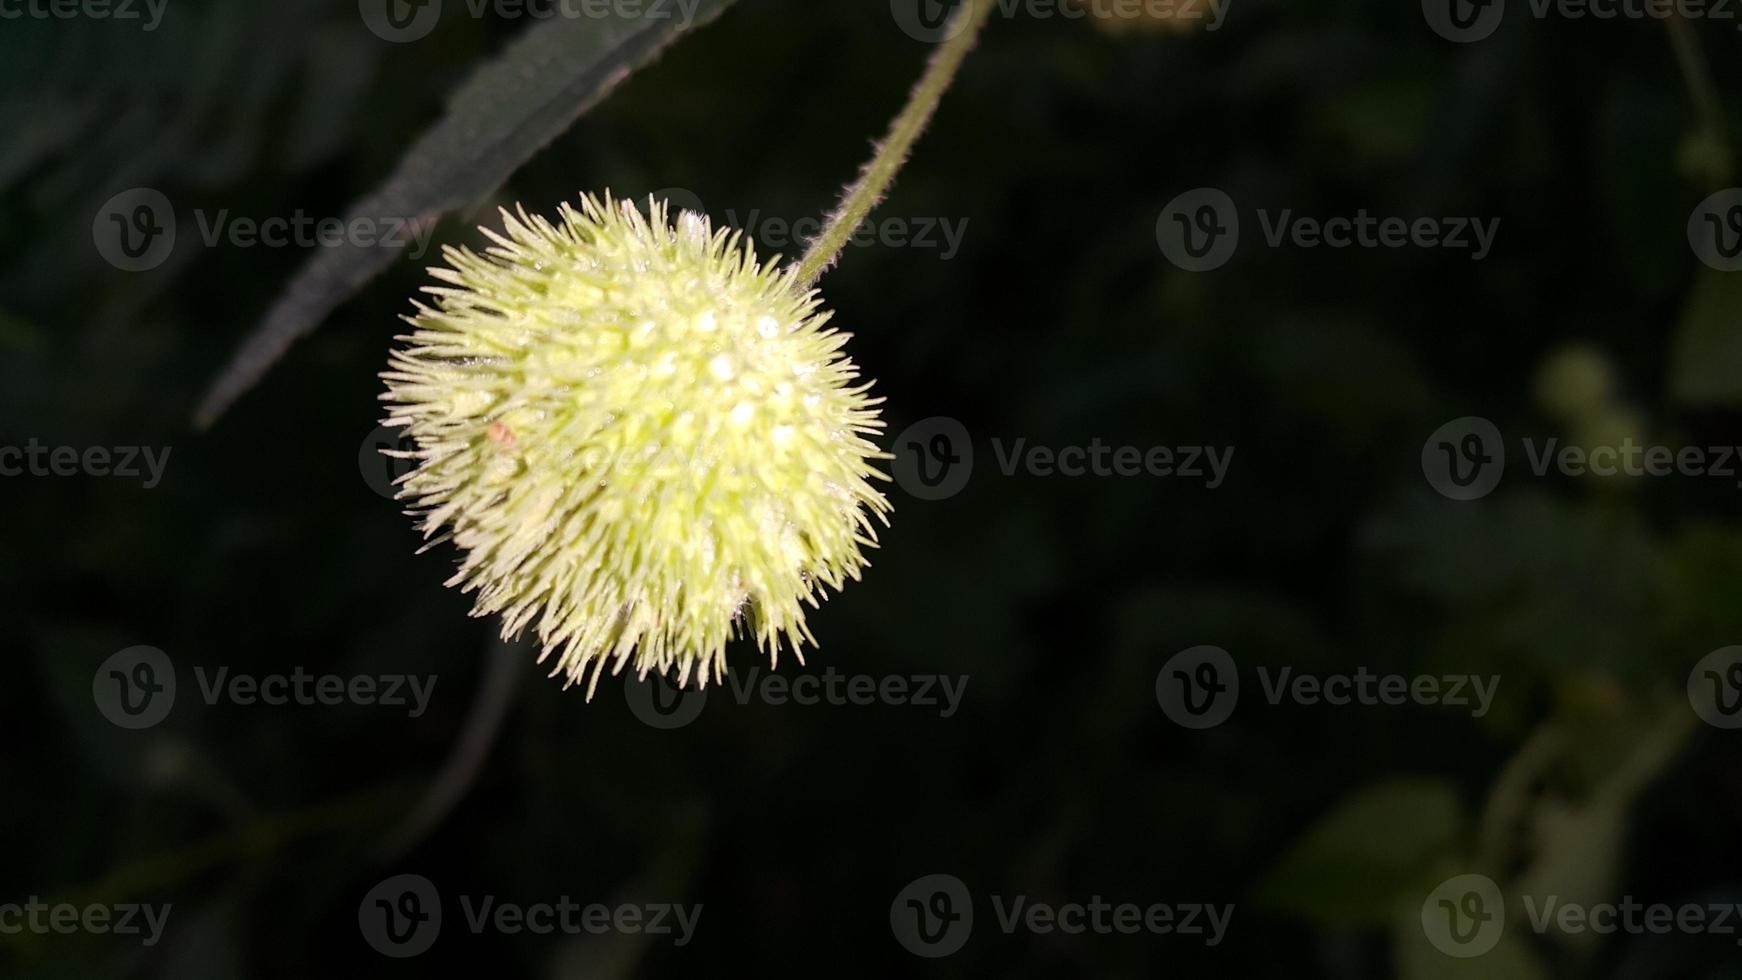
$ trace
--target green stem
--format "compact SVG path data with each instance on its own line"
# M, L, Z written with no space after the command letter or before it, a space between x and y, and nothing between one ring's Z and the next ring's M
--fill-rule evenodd
M835 260L870 211L879 203L906 160L917 137L924 131L968 51L972 48L995 5L991 0L967 0L956 12L946 31L946 39L940 44L907 102L857 181L844 194L840 204L798 264L797 278L802 285L811 286Z
M1725 172L1718 178L1728 182L1728 139L1723 107L1707 61L1692 30L1682 17L1670 17L1666 22L1672 47L1685 84L1708 137L1724 148Z
M1514 851L1515 834L1527 817L1532 800L1531 792L1538 780L1557 763L1566 749L1567 733L1561 726L1546 722L1534 732L1502 769L1493 786L1480 818L1474 856L1476 869L1497 879L1505 876Z

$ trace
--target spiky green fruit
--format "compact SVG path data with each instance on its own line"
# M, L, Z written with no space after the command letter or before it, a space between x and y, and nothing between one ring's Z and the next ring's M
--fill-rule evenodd
M418 466L402 479L400 493L432 545L450 539L465 553L450 583L477 593L474 615L501 614L505 639L531 626L569 685L590 671L589 698L604 666L677 674L680 681L722 679L727 641L747 626L773 663L785 641L799 654L812 637L802 609L859 574L890 504L872 485L882 453L867 437L882 430L877 404L842 348L850 335L829 329L819 298L773 260L759 264L751 243L690 211L670 223L663 205L650 202L648 215L608 196L561 208L559 222L503 211L504 230L482 254L447 247L432 306L420 302L384 377L391 425L406 426Z

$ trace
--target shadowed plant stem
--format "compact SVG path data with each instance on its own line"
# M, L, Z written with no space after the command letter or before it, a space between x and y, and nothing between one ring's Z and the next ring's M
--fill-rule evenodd
M486 659L485 675L447 762L414 808L393 831L383 844L380 854L383 860L397 859L421 842L440 824L470 789L481 771L490 749L496 741L513 699L524 662L519 655L525 652L516 644L497 641L492 643Z
M1699 139L1704 142L1703 151L1716 154L1700 159L1699 164L1713 166L1713 171L1696 173L1696 178L1702 178L1720 186L1729 183L1732 169L1729 137L1722 103L1704 52L1684 17L1677 16L1666 19L1669 37L1678 65L1700 121Z
M238 861L274 857L293 844L323 834L378 820L384 812L396 809L406 795L406 787L390 784L290 812L265 816L239 828L133 862L70 892L43 900L49 905L108 905L142 896L167 895L193 878ZM40 933L0 934L0 949L25 947L42 941ZM14 898L0 893L0 899Z
M917 86L857 181L847 189L840 204L798 264L798 281L805 286L812 285L831 264L868 214L879 203L908 157L915 140L923 132L994 7L992 0L969 0L960 6L945 31L946 39L938 46Z

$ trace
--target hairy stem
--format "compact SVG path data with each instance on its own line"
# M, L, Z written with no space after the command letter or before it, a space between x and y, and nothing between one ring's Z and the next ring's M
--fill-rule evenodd
M812 285L831 264L871 210L879 203L906 160L917 137L924 131L968 51L972 48L995 4L989 0L968 0L959 7L945 31L946 39L939 45L916 87L857 181L846 190L840 204L798 264L798 281L805 286Z

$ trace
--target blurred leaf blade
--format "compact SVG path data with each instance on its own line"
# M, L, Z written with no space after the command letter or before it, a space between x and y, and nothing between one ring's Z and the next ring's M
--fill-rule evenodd
M407 228L426 228L445 214L467 206L501 185L514 171L573 124L635 70L647 64L681 33L712 21L735 0L698 0L691 20L656 13L634 18L553 18L534 25L455 93L444 116L407 151L383 185L350 207L345 222L372 218L385 230L400 222ZM369 247L350 241L318 251L300 269L214 381L196 413L196 424L207 428L258 381L295 342L314 328L355 292L393 263L406 244L404 235L383 235L383 240Z
M1732 406L1742 402L1742 333L1736 327L1736 316L1742 305L1742 276L1701 268L1684 311L1671 348L1670 390L1678 404L1697 407Z
M1326 925L1359 927L1387 925L1412 896L1425 893L1445 859L1454 852L1467 824L1452 785L1437 779L1413 778L1377 783L1353 794L1327 814L1286 853L1257 891L1260 905L1293 913Z

